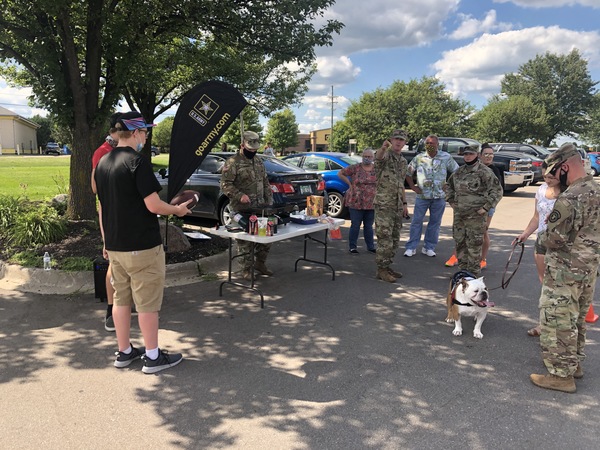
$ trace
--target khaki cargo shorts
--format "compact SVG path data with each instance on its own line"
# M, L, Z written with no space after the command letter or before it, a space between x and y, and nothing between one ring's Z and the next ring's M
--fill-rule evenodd
M160 245L150 249L126 252L108 251L112 273L112 285L115 290L114 301L114 306L130 306L134 303L138 312L143 313L160 311L163 298L166 269L164 247Z

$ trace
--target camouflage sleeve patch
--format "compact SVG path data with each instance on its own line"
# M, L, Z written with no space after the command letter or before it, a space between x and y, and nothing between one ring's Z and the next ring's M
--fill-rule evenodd
M561 217L561 215L559 211L555 209L551 212L551 213L548 218L548 222L551 223L555 223L559 221Z

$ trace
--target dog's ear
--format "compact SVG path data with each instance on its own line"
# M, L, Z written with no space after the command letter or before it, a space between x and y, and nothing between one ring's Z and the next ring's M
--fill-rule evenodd
M463 292L467 289L468 285L468 281L464 278L461 279L461 284Z

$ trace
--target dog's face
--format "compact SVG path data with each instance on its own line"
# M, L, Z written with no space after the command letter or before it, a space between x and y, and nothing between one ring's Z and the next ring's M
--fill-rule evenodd
M460 297L465 301L481 307L487 306L487 301L489 297L488 291L483 277L475 279L468 281L463 278L460 283L457 289L457 297Z

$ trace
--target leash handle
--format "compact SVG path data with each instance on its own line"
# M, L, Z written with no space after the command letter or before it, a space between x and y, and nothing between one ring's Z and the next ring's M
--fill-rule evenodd
M524 252L524 242L517 239L513 243L511 252L508 259L504 269L501 285L502 289L506 289L519 268ZM517 246L520 246L521 250L516 266L513 272L506 278L508 270L509 265L512 259L514 253Z

